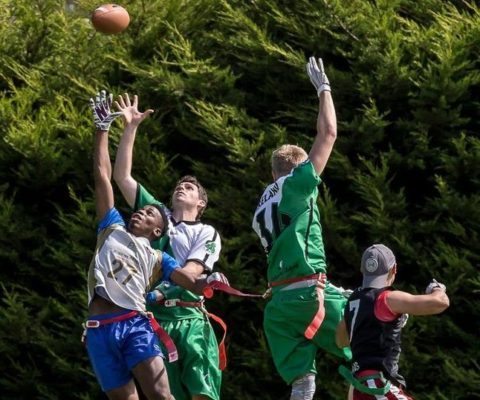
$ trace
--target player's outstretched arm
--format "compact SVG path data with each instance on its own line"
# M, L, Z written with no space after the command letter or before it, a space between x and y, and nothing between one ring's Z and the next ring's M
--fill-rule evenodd
M323 62L321 58L317 61L314 57L310 57L309 61L306 66L307 72L313 85L317 91L319 99L319 109L317 119L317 134L309 154L309 158L313 165L318 175L322 173L326 165L332 151L337 135L337 123L335 110L331 93L330 83L324 71Z
M181 268L177 261L166 253L163 253L161 261L162 281L169 280L184 288L197 294L202 295L205 288L213 281L219 281L225 284L229 284L228 279L221 273L215 272L205 278L205 275L199 276L198 271L192 268L189 269L185 268ZM202 266L199 263L198 266Z
M151 108L143 112L138 111L138 96L134 95L132 103L128 94L124 94L123 96L119 96L119 100L115 102L115 106L123 116L125 125L123 134L120 141L117 151L113 174L114 179L128 204L132 207L134 206L137 189L137 181L131 175L133 155L133 148L137 129L140 123L154 111Z
M96 95L95 99L91 98L90 103L96 130L95 134L94 149L94 162L95 198L97 218L101 220L105 215L114 205L114 199L111 178L112 170L108 147L108 133L110 126L114 119L118 117L121 113L111 113L110 108L112 100L112 95L107 96L107 92L103 90Z
M440 313L449 307L449 299L446 293L446 286L434 280L433 280L426 289L425 294L423 295L413 295L409 293L400 291L393 291L388 294L386 301L391 310L396 313L415 315L431 315Z

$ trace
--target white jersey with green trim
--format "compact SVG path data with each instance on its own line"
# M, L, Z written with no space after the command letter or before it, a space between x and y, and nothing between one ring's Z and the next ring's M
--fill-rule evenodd
M206 271L212 271L214 264L219 258L221 247L221 240L217 231L210 225L205 224L200 221L177 221L173 218L171 210L153 196L139 183L136 198L134 209L136 210L149 204L157 204L163 207L169 222L166 237L152 243L152 247L168 252L183 267L189 261L196 261L203 265Z
M301 276L305 276L319 272L325 272L326 266L319 211L317 204L318 186L321 182L321 178L317 175L312 163L308 160L293 169L289 175L281 177L275 182L267 187L261 197L253 218L252 226L259 237L268 257L268 280L271 282Z
M160 240L152 243L153 247L166 252L176 259L182 267L189 261L194 261L203 265L205 271L211 272L220 255L221 247L221 238L217 231L211 226L198 221L175 221L170 210L146 190L143 186L139 183L135 204L135 210L149 204L157 204L163 207L169 221L168 228L165 236ZM171 321L194 318L201 319L206 318L201 309L194 307L168 307L154 304L148 306L149 310L154 312L156 319L163 321ZM179 286L168 282L161 282L156 287L164 294L166 299L180 299L184 301L199 301L202 297Z
M152 248L147 238L135 236L127 232L124 226L114 224L104 229L98 235L96 251L89 268L88 281L88 303L90 304L94 294L96 292L122 308L146 312L145 301L145 293L153 282L158 279L161 270L159 260L159 252Z
M211 226L198 221L184 221L176 222L170 214L169 216L169 227L167 233L169 240L169 245L172 249L173 255L179 264L183 266L188 261L196 261L203 265L206 271L212 271L215 263L219 257L221 246L220 238L216 230Z

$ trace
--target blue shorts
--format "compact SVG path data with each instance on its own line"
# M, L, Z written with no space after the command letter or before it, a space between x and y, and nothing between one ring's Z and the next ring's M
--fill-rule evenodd
M158 339L152 328L148 319L142 315L138 315L129 319L100 326L96 328L87 328L86 346L93 369L103 391L108 391L122 386L128 383L132 378L131 370L139 363L152 357L163 356ZM88 320L102 320L112 318L131 311L117 313L89 316Z

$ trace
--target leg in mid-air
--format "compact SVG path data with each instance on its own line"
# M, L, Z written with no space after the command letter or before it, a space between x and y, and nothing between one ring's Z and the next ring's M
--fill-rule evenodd
M140 385L145 396L150 400L174 400L174 398L171 394L169 385L168 378L163 359L158 356L157 357L153 357L141 362L132 369L133 374Z
M133 380L120 387L107 391L106 394L109 400L138 400L139 397Z

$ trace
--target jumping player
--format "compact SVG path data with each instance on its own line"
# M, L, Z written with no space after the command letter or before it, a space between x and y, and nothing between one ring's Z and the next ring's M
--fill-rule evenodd
M138 96L134 96L132 102L128 94L120 96L116 106L123 114L125 124L124 132L120 141L114 168L114 178L128 204L135 210L147 204L158 204L168 216L168 230L165 237L153 243L154 247L165 251L174 256L181 266L182 272L194 279L211 273L220 253L221 243L219 234L213 227L200 221L201 216L207 205L208 200L206 191L194 176L185 176L178 181L171 197L172 209L170 210L132 177L131 173L134 143L138 126L154 110L148 110L142 113L138 109ZM221 377L218 344L204 306L203 298L181 287L161 281L156 288L164 299L149 308L175 342L179 353L179 362L167 364L167 369L172 392L177 400L200 400L204 399L219 400L220 396ZM216 276L214 272L210 277Z
M339 357L349 359L350 350L337 348L335 341L335 329L341 318L346 299L342 291L327 281L325 286L327 264L323 242L319 210L317 205L318 187L321 182L320 176L326 165L337 136L335 111L329 82L324 70L322 60L311 57L307 66L307 72L319 98L319 108L317 120L317 134L308 156L303 148L293 145L283 145L272 153L272 174L274 182L266 188L261 197L253 218L253 227L266 251L268 266L267 278L273 294L264 311L264 328L275 366L286 383L292 385L291 400L312 400L315 392L316 356L319 347Z

